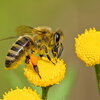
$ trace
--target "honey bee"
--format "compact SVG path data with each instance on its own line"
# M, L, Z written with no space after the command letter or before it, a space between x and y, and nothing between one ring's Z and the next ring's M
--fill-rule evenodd
M17 33L17 35L18 39L16 41L12 46L8 52L7 57L6 55L5 66L8 69L12 69L18 67L18 65L23 61L21 60L25 60L25 63L28 63L28 61L30 58L30 54L37 54L41 57L43 56L47 57L54 65L54 62L52 62L51 57L54 57L59 58L61 56L63 49L63 44L62 46L63 39L63 35L62 31L58 30L56 31L51 31L53 30L49 27L38 27L34 28L29 26L21 25L23 26L20 26L16 29ZM39 73L37 68L36 66L34 67L33 65L33 67L37 73ZM8 38L2 39L2 40L14 38L15 37L10 37Z

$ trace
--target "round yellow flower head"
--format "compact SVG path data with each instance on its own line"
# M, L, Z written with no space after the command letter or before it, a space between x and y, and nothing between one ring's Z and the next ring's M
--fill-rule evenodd
M14 90L8 91L8 93L6 93L3 95L3 99L1 100L43 100L39 98L41 97L35 92L37 91L34 91L30 88L25 88L25 87L22 89L17 88Z
M75 47L76 53L79 58L86 63L87 66L91 66L96 64L100 64L100 31L96 31L93 27L93 29L90 29L88 32L86 29L85 33L84 33L80 35L78 35L78 38L75 38Z
M53 59L51 60L56 64L53 64L50 60L49 62L48 58L44 57L41 58L43 59L39 59L37 64L38 70L39 73L38 73L34 70L33 65L31 61L33 60L31 59L29 63L30 64L26 64L26 68L24 68L24 74L31 83L36 86L44 87L56 84L59 84L60 81L63 80L66 68L66 66L63 61L64 60L56 59L57 60Z

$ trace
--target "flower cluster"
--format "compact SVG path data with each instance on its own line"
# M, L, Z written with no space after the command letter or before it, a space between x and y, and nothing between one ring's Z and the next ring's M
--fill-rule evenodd
M75 40L75 51L77 55L82 61L86 63L87 66L91 66L96 64L100 64L100 31L96 31L93 27L93 29L88 30L90 31L86 30L85 33L78 35L77 39L76 37Z
M33 85L43 87L50 86L55 84L59 84L60 81L63 80L66 69L66 66L63 61L64 60L56 59L57 60L53 59L51 60L56 64L54 64L45 57L42 57L42 59L38 60L37 66L38 66L40 77L41 75L41 79L39 76L35 71L33 68L33 66L31 62L33 61L30 61L30 63L26 65L28 67L24 68L24 74L27 78Z
M34 91L30 88L28 88L24 87L23 89L17 88L14 90L10 89L12 90L8 91L8 93L6 93L3 95L3 99L0 99L1 100L42 100L38 94L37 95L36 91Z

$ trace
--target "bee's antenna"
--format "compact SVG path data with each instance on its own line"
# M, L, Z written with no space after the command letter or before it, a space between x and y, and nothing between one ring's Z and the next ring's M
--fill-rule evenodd
M0 41L11 39L16 38L18 38L18 36L10 36L12 37L8 37L6 38L0 39Z

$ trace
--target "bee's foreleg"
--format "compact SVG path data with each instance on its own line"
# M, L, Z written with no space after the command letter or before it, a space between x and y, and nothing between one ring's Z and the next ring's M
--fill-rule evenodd
M57 59L58 58L60 57L62 53L64 48L63 47L62 42L60 46L59 45L60 50L59 51Z
M63 47L62 43L60 44L58 44L53 47L52 52L53 56L59 58L61 55L63 51Z
M54 57L57 57L58 55L58 44L54 46L52 50L52 53Z

